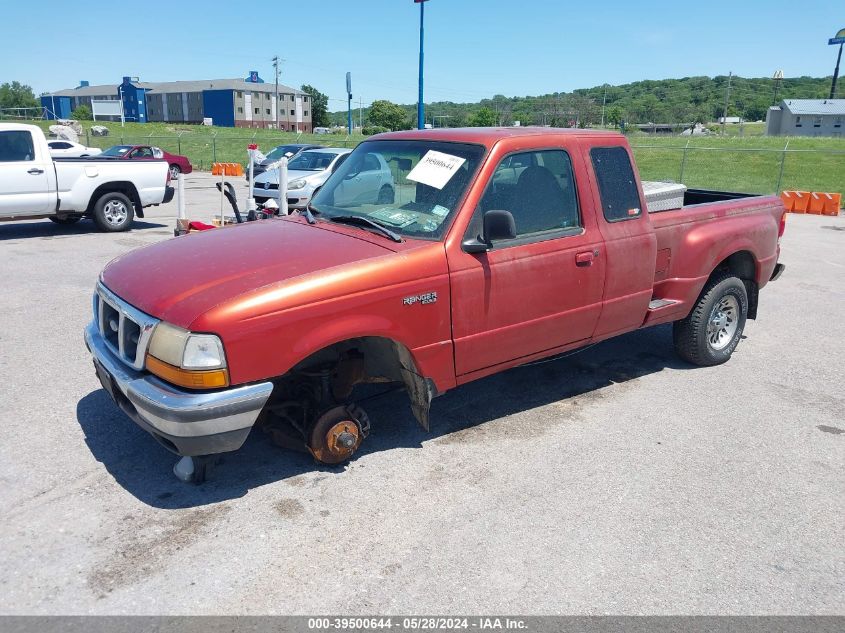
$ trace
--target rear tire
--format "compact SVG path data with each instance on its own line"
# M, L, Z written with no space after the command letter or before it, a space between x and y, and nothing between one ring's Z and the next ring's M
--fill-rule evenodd
M108 232L118 232L127 230L131 225L134 218L134 208L132 203L126 195L118 192L110 192L102 195L94 205L93 219L100 230Z
M746 288L742 281L729 272L716 273L709 279L692 311L685 319L675 322L673 333L674 346L679 356L690 363L701 366L711 366L724 363L729 359L741 339L748 311L748 300Z
M181 173L181 169L178 165L174 164L170 164L169 167L170 177L175 180Z
M76 215L78 216L66 216L60 217L54 216L49 218L50 221L56 224L65 226L74 225L82 219L82 216Z

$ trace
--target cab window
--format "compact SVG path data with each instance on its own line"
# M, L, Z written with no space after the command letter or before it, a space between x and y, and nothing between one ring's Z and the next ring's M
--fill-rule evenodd
M558 231L581 228L579 208L570 154L562 150L542 150L509 155L500 162L482 199L473 221L472 231L480 230L483 213L493 209L507 210L514 216L517 238L536 236L540 239L546 239Z
M601 199L604 216L607 222L614 222L635 219L642 216L642 208L636 181L628 153L624 147L596 147L591 150L591 157Z
M31 133L27 131L18 130L0 132L0 162L15 162L30 161L34 160L34 148Z

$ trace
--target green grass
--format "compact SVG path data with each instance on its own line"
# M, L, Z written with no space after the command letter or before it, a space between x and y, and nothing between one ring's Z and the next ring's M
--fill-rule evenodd
M630 140L643 179L680 181L691 187L762 193L776 193L780 179L780 190L797 190L839 192L845 201L845 138L775 137L762 136L763 124L746 124L743 136L738 136L739 126L726 125L727 134L698 137L631 135ZM160 123L136 124L100 123L110 129L109 137L97 137L83 133L81 141L95 147L105 148L115 144L152 144L171 152L187 155L197 170L209 170L212 161L246 163L246 145L255 141L264 152L279 144L293 142L310 142L330 146L355 147L364 136L295 134L258 129L214 127ZM34 121L46 131L51 121ZM788 143L781 176L782 150ZM84 122L86 132L94 122Z
M118 144L147 144L160 147L166 151L187 156L197 170L209 170L212 162L247 162L247 144L258 143L260 151L266 152L278 145L292 142L320 144L326 146L353 147L365 138L359 134L322 135L287 133L273 130L189 125L169 123L126 123L123 128L118 122L82 122L84 131L79 141L87 145L103 149ZM103 125L111 131L108 137L97 137L89 132L91 125ZM53 121L31 121L47 132Z
M777 137L752 136L666 137L646 137L638 135L630 139L642 178L646 180L670 180L683 183L690 187L728 190L756 193L776 193L780 190L793 190L839 192L845 197L845 138Z

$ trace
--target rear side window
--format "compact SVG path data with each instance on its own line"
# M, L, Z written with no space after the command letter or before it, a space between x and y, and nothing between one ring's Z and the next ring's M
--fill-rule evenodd
M6 131L0 132L0 162L13 162L30 161L34 160L34 148L31 133L27 131L14 130L16 131Z
M629 156L624 147L598 147L591 150L591 157L599 188L604 216L608 222L612 222L633 219L642 216L640 197Z

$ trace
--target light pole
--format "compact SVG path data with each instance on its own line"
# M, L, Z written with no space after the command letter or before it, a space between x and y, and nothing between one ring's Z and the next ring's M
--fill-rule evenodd
M835 37L829 40L829 45L839 44L839 50L830 92L830 99L835 99L836 87L838 77L841 58L842 56L843 44L845 44L845 29L841 29L836 35Z
M418 129L424 129L425 125L424 120L424 75L423 71L424 65L424 3L429 0L414 0L414 2L420 4L420 41L419 64L419 83L418 106Z

